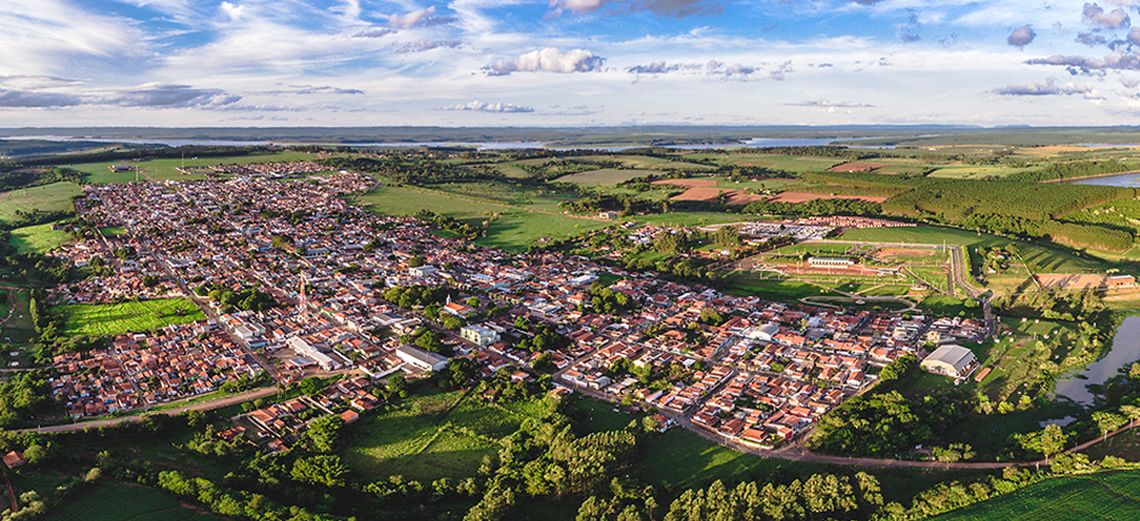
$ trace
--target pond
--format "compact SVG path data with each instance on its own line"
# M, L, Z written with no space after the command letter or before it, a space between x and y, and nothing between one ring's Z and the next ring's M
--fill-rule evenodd
M1073 184L1107 186L1134 187L1140 185L1140 172L1131 172L1129 173L1084 179L1070 182Z
M1108 353L1100 359L1091 363L1076 375L1057 381L1056 394L1069 398L1076 402L1086 406L1092 405L1095 395L1086 387L1090 385L1101 385L1118 374L1118 369L1140 360L1140 316L1128 316L1119 326L1113 339Z

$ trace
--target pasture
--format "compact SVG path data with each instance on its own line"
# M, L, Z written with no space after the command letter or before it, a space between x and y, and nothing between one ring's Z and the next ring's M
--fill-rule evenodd
M635 178L661 174L663 172L651 170L617 169L607 169L592 170L559 177L553 181L583 184L602 185L615 185Z
M58 183L0 192L0 221L12 222L18 218L17 211L31 212L35 210L46 211L73 211L72 199L84 193L78 185L68 182L58 182Z
M746 166L755 166L797 173L808 172L820 172L825 171L844 161L836 158L753 153L740 153L720 154L694 153L683 156L692 159L710 159L721 165Z
M185 504L179 500L165 495L157 491L137 485L115 483L103 485L89 492L79 496L67 504L55 510L50 516L46 517L46 521L211 521L222 519L205 511Z
M358 197L357 202L369 205L369 210L381 215L398 216L408 216L425 209L477 226L488 223L488 230L485 236L475 241L479 245L513 251L523 251L544 239L562 239L609 226L614 223L545 212L541 210L533 211L527 208L474 200L441 192L386 186L382 186L373 191Z
M1129 520L1140 519L1140 477L1140 471L1120 471L1051 479L1015 492L944 514L935 518L939 521L977 521L999 519L1004 521L1039 520L1061 521L1110 520Z
M42 224L14 229L10 233L10 242L20 254L33 252L40 253L46 253L60 246L72 238L66 231L52 229L53 223Z
M189 300L181 298L135 301L112 304L88 304L66 305L51 307L49 312L53 314L64 314L66 318L62 334L67 335L106 336L132 332L149 331L173 324L182 324L206 319L205 315Z
M484 456L494 456L500 448L499 440L516 431L525 419L543 416L550 410L541 399L505 405L480 403L477 392L464 398L464 391L445 393L425 393L407 399L396 408L383 413L368 416L344 430L349 442L341 455L345 464L359 476L367 480L381 479L395 474L426 483L442 478L460 479L477 475Z

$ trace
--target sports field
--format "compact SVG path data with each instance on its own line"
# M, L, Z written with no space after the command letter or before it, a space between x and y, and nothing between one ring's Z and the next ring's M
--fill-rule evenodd
M940 521L981 521L998 520L1007 521L1038 520L1061 521L1110 520L1131 520L1140 519L1140 471L1115 472L1059 478L1032 485L1022 490L948 513L934 518Z
M50 309L51 314L61 313L67 315L62 334L69 335L104 336L154 330L170 324L182 324L206 319L205 315L190 301L181 298L125 302L117 304L85 304L56 306Z
M184 504L178 500L151 489L136 485L118 484L107 484L85 494L80 495L68 504L56 510L45 521L211 521L223 519L200 509L194 508Z
M59 182L46 185L8 191L0 193L0 220L11 222L17 218L17 211L29 212L34 210L49 211L68 211L73 210L72 200L75 196L82 195L83 191L78 185L68 182Z
M10 232L10 243L16 247L19 253L27 253L31 252L46 253L60 246L71 238L67 232L62 230L53 230L52 226L57 223L48 223L39 225L24 227L15 229Z

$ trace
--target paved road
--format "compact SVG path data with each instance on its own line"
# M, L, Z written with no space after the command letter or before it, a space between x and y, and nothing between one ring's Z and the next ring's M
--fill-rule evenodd
M204 411L216 409L272 395L278 392L277 387L266 387L220 399L188 405L180 407L156 411L152 411L153 414L164 414L170 416L177 415L187 411L194 410ZM54 433L76 431L90 428L109 427L118 425L122 423L140 421L144 418L142 414L137 415L100 419L78 423L23 429L19 432Z

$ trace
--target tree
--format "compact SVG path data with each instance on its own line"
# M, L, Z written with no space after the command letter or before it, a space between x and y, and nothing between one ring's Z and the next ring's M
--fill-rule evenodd
M398 373L389 377L386 387L388 394L392 396L396 396L403 398L407 396L407 391L408 387L407 382L404 376Z
M1059 426L1055 425L1048 425L1043 430L1032 433L1016 435L1017 441L1027 450L1037 452L1045 456L1045 461L1048 466L1049 457L1062 451L1069 435L1063 432Z
M347 472L339 457L334 455L319 455L300 459L294 462L290 475L294 480L306 483L331 487L344 486L344 476Z
M303 379L298 385L300 390L305 394L311 396L315 395L321 391L325 386L325 382L319 377L314 376Z
M310 440L313 450L317 452L330 452L334 449L339 437L339 430L344 425L344 421L339 416L329 415L317 419L311 422L305 432L305 436Z
M476 296L472 296L466 299L466 305L473 307L479 307L481 303L480 299Z
M1140 419L1140 406L1134 405L1124 405L1120 407L1120 411L1123 415L1129 419L1132 426L1135 426L1135 422Z
M1091 414L1093 421L1097 423L1098 428L1101 432L1102 436L1102 441L1106 440L1108 434L1118 429L1129 421L1123 416L1103 411L1098 411Z

